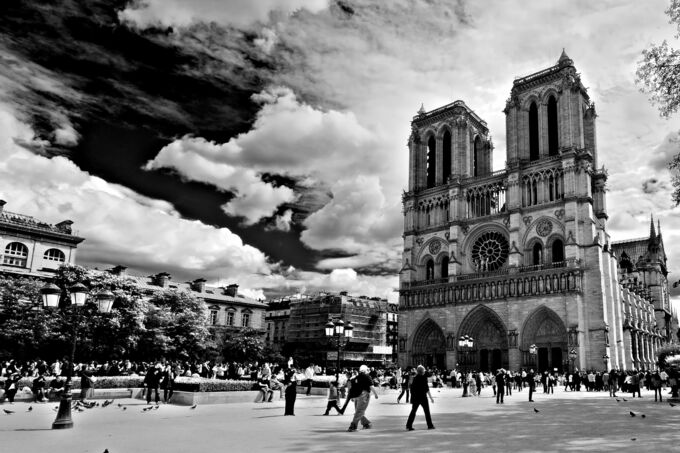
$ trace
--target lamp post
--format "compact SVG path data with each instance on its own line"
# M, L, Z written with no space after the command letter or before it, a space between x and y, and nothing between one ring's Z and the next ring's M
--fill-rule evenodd
M339 382L340 360L340 352L350 343L353 333L354 326L349 321L346 326L342 319L338 319L336 320L330 320L325 326L325 334L330 344L336 343L334 344L337 349L336 366L336 382Z
M531 344L529 347L529 352L531 357L531 361L535 368L538 373L541 370L538 370L538 365L536 361L537 348L535 344Z
M569 357L571 362L571 372L573 373L575 369L574 366L575 361L577 356L577 352L575 348L572 348L569 353Z
M85 305L88 294L88 289L82 283L78 283L68 288L70 299L70 304L73 308L73 315L71 320L73 325L72 338L72 344L69 367L65 384L56 419L52 425L52 429L69 429L73 427L73 422L71 413L72 393L71 389L77 339L77 324L76 311ZM52 283L47 283L41 290L43 306L46 309L58 309L60 298L62 292L60 288ZM102 313L109 313L112 307L114 296L110 291L101 291L95 295L98 311Z

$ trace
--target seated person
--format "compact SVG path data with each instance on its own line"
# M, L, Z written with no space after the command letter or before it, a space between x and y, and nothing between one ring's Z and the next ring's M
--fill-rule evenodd
M41 374L33 380L32 392L34 397L34 402L43 402L47 401L45 393L46 380L43 374Z
M61 376L57 376L50 382L48 392L48 398L56 399L62 397L64 393L65 387L65 380Z
M268 377L264 377L258 380L258 385L262 394L262 402L271 402L273 397L273 390L270 389L269 385L269 381Z

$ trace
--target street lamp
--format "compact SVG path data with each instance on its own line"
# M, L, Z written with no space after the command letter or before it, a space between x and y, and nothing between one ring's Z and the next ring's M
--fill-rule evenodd
M537 371L539 371L537 365L536 360L537 348L535 344L531 344L529 347L529 352L531 356L531 361Z
M577 352L575 348L572 348L569 353L569 356L571 361L572 369L571 371L574 372L574 364L577 356Z
M340 360L340 352L350 343L353 333L354 326L349 321L346 326L342 319L338 319L334 321L330 320L325 326L325 334L330 344L335 343L335 347L337 348L336 367L336 382L339 382Z
M467 366L470 363L469 356L470 351L474 344L474 339L470 336L466 334L459 338L458 343L460 349L462 353L462 362L466 366L463 372L467 375ZM467 381L467 376L463 380L463 397L468 397L468 390L469 384Z
M71 354L68 373L59 407L58 413L56 418L52 425L52 429L69 429L73 427L73 422L71 412L72 394L71 387L74 364L77 339L77 322L75 309L84 306L88 296L88 289L82 283L78 283L68 288L71 304L74 308L72 323L73 326ZM49 283L41 288L42 301L44 309L57 309L59 305L60 296L62 292L60 288L52 283ZM102 313L109 313L112 307L114 296L110 291L101 291L95 295L98 311Z

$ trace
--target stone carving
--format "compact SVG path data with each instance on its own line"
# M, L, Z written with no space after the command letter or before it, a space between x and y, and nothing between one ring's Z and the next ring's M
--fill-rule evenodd
M435 240L429 244L429 252L433 255L434 255L438 254L441 249L441 242L437 240Z
M450 234L449 232L445 232L445 237L448 241L450 238Z
M533 217L531 216L527 216L523 217L523 219L524 225L528 227L531 223L533 221Z
M509 217L505 217L503 220L503 224L507 227L509 227L510 223L510 219Z
M418 237L416 240L416 242L419 246L422 245L422 244L424 240L422 237Z
M467 234L469 230L469 225L465 224L463 225L461 225L461 229L463 233L463 234Z
M454 251L452 251L451 250L449 259L450 263L452 263L461 264L457 259L456 255Z
M555 217L559 220L562 220L563 216L564 218L565 210L563 209L559 209L554 212Z
M468 122L464 115L459 115L453 120L453 124L458 127L462 127L460 128L467 126Z
M567 239L566 242L567 245L571 244L575 244L575 242L572 231L570 230L568 233Z
M546 219L542 219L544 220L539 221L536 227L537 234L542 237L545 237L552 232L552 222Z

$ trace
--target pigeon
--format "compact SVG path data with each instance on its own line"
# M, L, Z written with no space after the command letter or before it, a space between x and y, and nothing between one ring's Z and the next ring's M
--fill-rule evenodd
M119 403L116 405L120 408L124 406L120 403Z
M631 417L635 417L636 415L634 412L630 411L629 412L629 413Z
M534 407L533 409L535 413L539 413L540 411Z
M647 415L643 414L642 413L641 418L646 418L646 416Z
M151 410L153 408L150 406L148 407L146 407L141 410L144 412Z
M109 453L109 450L107 449L105 449L103 453Z
M52 409L54 412L58 412L58 410L56 407Z
M195 404L189 408L191 409L192 410L193 410L197 408L197 404Z
M672 403L670 403L668 404L672 407L675 407L676 405Z
M636 441L638 439L636 438L631 438L632 441Z
M159 405L155 405L153 408L154 410L158 410L159 409Z
M29 406L26 412L30 412L34 409L33 408L32 406Z
M14 413L15 412L7 409L3 409L3 410L5 413L5 414L9 415Z
M620 401L617 397L616 402L620 402L621 400Z
M123 407L122 409L123 411L127 410L127 407Z
M629 401L627 399L623 398L623 401L625 402Z

